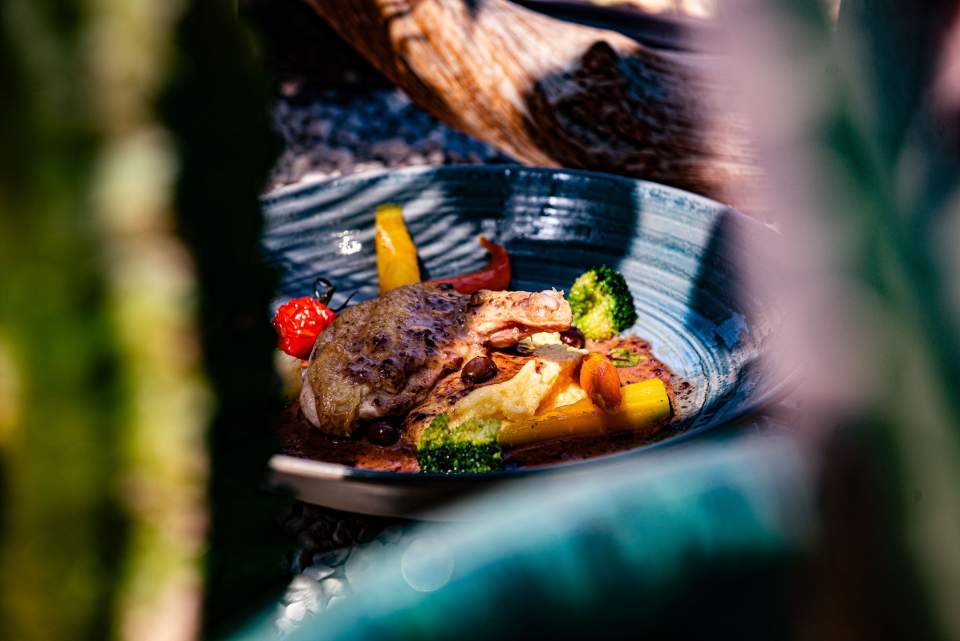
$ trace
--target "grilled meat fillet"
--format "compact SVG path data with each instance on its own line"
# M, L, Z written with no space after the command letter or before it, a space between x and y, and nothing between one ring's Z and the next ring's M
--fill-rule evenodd
M378 298L358 304L344 311L319 337L312 353L300 397L302 412L312 424L332 435L350 435L358 420L402 415L425 399L443 375L460 368L463 363L491 347L508 346L536 332L566 330L571 324L570 307L559 292L505 292L481 291L469 296L458 293L447 285L417 284L395 289Z

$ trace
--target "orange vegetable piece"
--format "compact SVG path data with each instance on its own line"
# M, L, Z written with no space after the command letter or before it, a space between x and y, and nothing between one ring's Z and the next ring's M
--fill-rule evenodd
M621 383L617 369L607 357L598 353L589 353L582 361L579 379L580 385L594 404L606 412L613 413L618 411L622 402Z
M393 204L382 204L376 207L375 220L375 242L380 295L398 287L421 282L417 258L417 251L404 221L401 207Z

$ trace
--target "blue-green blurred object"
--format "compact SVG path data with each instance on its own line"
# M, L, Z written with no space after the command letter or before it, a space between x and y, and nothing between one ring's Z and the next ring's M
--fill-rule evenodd
M792 573L816 539L816 521L811 494L811 471L803 453L788 441L772 437L748 442L677 449L584 474L570 484L536 479L434 515L455 523L424 524L409 531L397 547L377 547L364 561L366 572L350 574L350 596L307 620L293 639L464 639L701 638L788 638ZM269 625L236 638L266 638Z

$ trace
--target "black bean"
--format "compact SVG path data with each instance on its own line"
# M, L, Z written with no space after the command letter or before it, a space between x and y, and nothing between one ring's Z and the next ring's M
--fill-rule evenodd
M583 348L585 344L585 337L581 331L577 328L572 326L570 328L560 333L560 337L562 342L567 345L576 348Z
M463 382L469 384L478 384L487 381L496 376L498 369L493 359L485 356L479 356L470 360L463 368L461 375Z
M368 423L366 427L366 435L369 442L375 445L388 446L396 443L399 438L400 433L396 426L385 420L376 420Z

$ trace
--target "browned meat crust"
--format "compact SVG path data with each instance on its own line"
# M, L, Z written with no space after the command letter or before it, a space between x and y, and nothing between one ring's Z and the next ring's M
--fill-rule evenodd
M402 417L411 408L424 400L444 374L457 370L469 357L485 352L487 347L509 345L537 331L558 331L569 328L570 308L558 292L478 292L472 296L459 294L449 286L418 284L396 289L376 299L361 303L344 311L320 337L315 345L301 395L301 405L306 419L327 433L349 436L358 420L392 416Z

